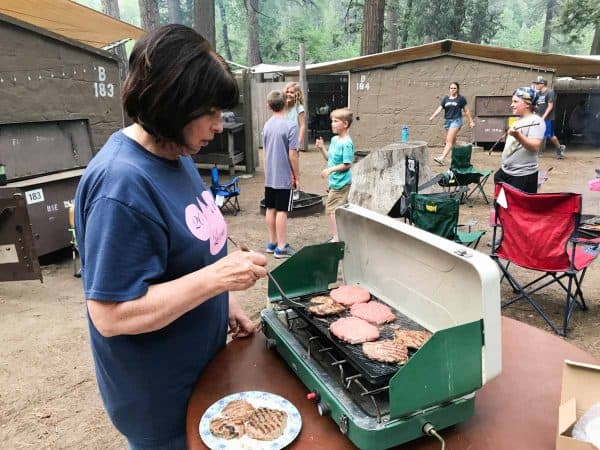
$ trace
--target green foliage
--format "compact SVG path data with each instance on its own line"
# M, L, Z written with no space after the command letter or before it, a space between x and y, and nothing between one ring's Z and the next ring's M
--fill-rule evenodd
M504 47L540 51L542 43L546 0L414 0L410 17L405 20L404 13L409 0L385 0L397 4L399 37L404 30L408 30L408 45L418 45L435 40L449 38L486 43ZM263 59L266 63L297 62L299 43L305 43L307 61L320 62L359 56L363 3L359 0L259 0L260 46ZM554 53L577 54L589 54L595 24L600 21L600 0L563 0L552 34L550 51ZM234 62L245 64L247 43L246 12L243 0L214 0L222 2L225 6L230 48ZM140 26L138 0L119 0L122 20ZM193 18L193 0L180 0L183 22L190 26ZM221 20L217 7L215 19L217 50L224 54ZM95 9L101 9L101 0L76 0L80 3ZM166 0L159 0L162 23L167 21Z
M562 5L557 25L567 32L568 43L582 43L586 28L589 29L600 24L600 2L597 0L566 0Z

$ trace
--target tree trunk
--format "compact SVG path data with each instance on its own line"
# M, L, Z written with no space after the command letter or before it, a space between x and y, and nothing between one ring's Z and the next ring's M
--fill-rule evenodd
M402 30L400 46L402 48L406 48L408 39L409 29L409 22L412 16L413 0L407 0L406 6L403 14L402 23Z
M451 19L449 23L449 35L446 37L453 39L462 40L463 36L463 32L462 32L464 21L466 14L466 4L465 0L455 0L453 7Z
M397 0L392 0L388 2L388 8L386 20L388 36L387 50L394 50L398 48L398 7Z
M476 0L474 7L473 18L469 37L469 41L471 42L480 44L482 40L484 29L486 22L480 19L487 17L487 15L489 4L489 0Z
M383 30L384 14L385 0L365 0L363 12L363 28L361 38L361 55L367 55L382 52Z
M247 13L248 42L247 45L247 62L248 66L253 66L261 63L262 59L260 54L259 41L259 23L258 18L259 4L259 0L244 0Z
M548 53L550 49L550 42L552 30L552 23L553 15L556 3L556 0L547 0L546 15L543 38L542 48L542 52Z
M181 5L179 0L168 0L167 3L169 23L182 23Z
M590 55L600 55L600 24L597 24L596 26L591 48Z
M160 22L159 21L158 0L138 0L139 8L140 10L141 26L143 29L148 31L158 27Z
M126 76L128 69L127 57L125 49L123 44L117 46L112 48L110 51L118 57L120 61L119 66L119 74L122 81ZM120 20L120 12L118 2L118 0L102 0L101 2L102 12L107 15Z
M194 0L194 29L204 36L211 44L214 49L215 47L215 9L214 0Z
M217 0L217 5L219 9L221 19L222 29L222 39L223 47L227 61L233 61L228 35L228 28L227 24L226 11L224 5L224 0Z

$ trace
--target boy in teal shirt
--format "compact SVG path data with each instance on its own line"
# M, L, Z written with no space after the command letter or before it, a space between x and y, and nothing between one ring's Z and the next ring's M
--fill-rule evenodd
M353 113L347 108L333 110L330 115L332 132L337 135L332 138L328 151L324 146L323 139L319 137L314 144L321 152L324 157L328 162L328 167L321 172L321 178L327 177L329 189L326 205L326 211L329 216L333 236L330 242L338 242L338 237L335 216L335 210L347 203L352 179L351 168L354 158L354 146L348 130L353 120Z

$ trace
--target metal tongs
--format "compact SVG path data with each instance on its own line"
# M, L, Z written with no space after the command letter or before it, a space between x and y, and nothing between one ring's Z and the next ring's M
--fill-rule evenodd
M508 134L508 130L503 133L503 134L493 145L488 151L488 155L491 155L494 149L502 139L504 139ZM531 124L514 127L515 130L526 128L533 126L537 126L540 124L537 122Z
M283 300L291 304L304 308L307 307L303 304L295 301L288 298L279 284L270 271L268 271L267 276L272 283L273 283L277 290L280 294ZM228 236L227 240L228 239L235 247L244 252L252 251L244 244L238 245L232 238Z

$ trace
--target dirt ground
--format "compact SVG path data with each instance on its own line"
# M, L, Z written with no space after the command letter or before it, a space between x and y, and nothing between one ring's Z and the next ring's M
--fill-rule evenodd
M44 283L34 282L0 283L0 425L0 440L3 448L70 448L116 449L125 447L124 441L111 425L103 409L97 389L89 347L87 326L80 279L72 277L70 253L66 252L43 261ZM584 193L584 212L600 214L600 193L588 191L587 181L594 177L594 168L600 167L600 148L568 149L567 159L557 160L549 150L541 156L541 168L554 167L542 191L572 191ZM241 176L241 212L237 217L226 215L231 237L256 249L261 249L266 240L264 220L257 207L263 191L263 174L261 167L254 177ZM588 312L574 311L568 341L600 358L600 263L596 262L585 277L584 288L590 307ZM289 240L296 248L324 241L330 236L327 218L323 212L308 217L291 219L289 223ZM325 185L318 175L325 164L320 155L314 151L301 154L301 190L325 194ZM478 228L488 229L478 250L488 252L486 244L492 238L488 220L490 207L478 198L474 203L462 207L461 220L479 219ZM265 304L266 281L262 280L240 298L247 313L255 320ZM547 326L527 304L520 302L502 313L546 330ZM537 297L553 318L559 319L562 305L562 295L555 289L549 289ZM474 166L482 168L497 168L500 157L499 151L490 156L481 150L473 155ZM486 191L491 197L493 183L488 183ZM438 149L430 149L430 159L438 153ZM443 170L439 166L431 165L434 173ZM503 285L503 297L512 293ZM271 258L270 266L278 263Z

